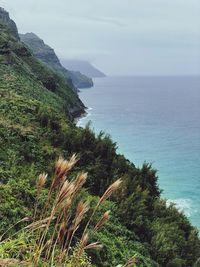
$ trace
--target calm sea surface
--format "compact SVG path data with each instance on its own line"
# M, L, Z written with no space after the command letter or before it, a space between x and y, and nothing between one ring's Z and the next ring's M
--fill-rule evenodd
M94 80L95 86L90 89L85 89L80 92L80 97L84 103L88 108L88 115L78 122L78 126L83 126L90 120L96 133L102 130L111 135L113 139L118 145L118 152L123 154L137 166L141 166L144 161L153 163L153 167L158 170L159 184L163 190L163 196L176 204L178 208L184 212L196 226L200 229L200 77L110 77Z

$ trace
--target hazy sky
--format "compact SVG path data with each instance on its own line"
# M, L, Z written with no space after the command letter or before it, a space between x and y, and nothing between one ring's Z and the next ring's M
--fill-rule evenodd
M200 74L200 0L70 0L0 0L0 5L9 11L10 16L16 21L20 33L33 32L40 36L48 44L54 48L59 57L69 58L87 59L107 74L136 75L140 75L145 74L149 75L192 74Z

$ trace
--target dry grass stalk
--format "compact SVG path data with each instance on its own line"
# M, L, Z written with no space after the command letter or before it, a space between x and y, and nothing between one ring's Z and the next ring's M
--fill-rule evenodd
M85 214L89 209L89 203L87 202L80 201L77 206L75 218L74 227L75 229L78 226L83 218L83 217Z
M78 250L76 254L75 261L75 266L78 267L80 266L80 258L84 250L87 245L89 239L89 235L88 233L84 233L81 239Z
M39 228L40 226L44 226L44 225L46 226L49 221L51 217L47 217L47 218L37 221L34 222L23 228L26 229L35 230ZM54 217L51 219L53 220L56 218Z
M24 218L18 221L6 230L0 237L0 243L1 241L6 234L13 228L19 224L23 222L28 222L32 221L32 218L28 217L24 217ZM20 230L15 233L16 234L20 231L22 230Z
M83 237L88 228L91 221L93 217L100 205L110 197L113 192L117 190L122 182L122 181L123 180L119 179L117 180L112 184L108 187L108 188L104 193L98 202L90 218L87 223L82 236Z
M77 231L78 228L84 216L89 209L89 204L86 200L86 202L80 201L77 206L76 211L74 222L74 223L69 231L68 234L66 243L68 243L67 254L68 254L70 246L71 246L71 243L76 231ZM69 243L68 241L69 239Z
M78 160L75 154L67 161L60 157L55 164L55 170L52 182L48 192L47 198L38 220L35 219L37 214L37 206L39 198L39 195L47 180L47 174L45 173L40 174L36 182L37 195L34 218L34 222L23 228L29 234L34 234L36 237L36 245L30 248L29 252L32 256L33 266L38 266L39 261L45 262L49 262L49 259L55 260L54 254L58 247L61 254L56 255L56 264L59 263L59 267L66 262L70 250L70 255L74 253L70 246L77 230L79 227L86 213L89 209L89 203L86 201L80 201L77 205L73 219L71 219L71 212L73 209L74 199L78 192L82 187L86 181L87 177L87 173L81 172L77 175L75 179L70 182L67 179L67 175ZM103 196L101 197L87 223L81 239L75 242L75 247L77 247L77 251L75 250L76 257L75 258L75 266L78 267L80 264L80 259L84 250L95 249L99 249L103 246L98 242L88 244L89 238L87 231L90 222L98 207L117 189L122 180L118 180L110 186L105 192ZM96 225L94 230L97 230L108 222L110 210L104 213L104 214ZM54 223L53 234L50 230L53 221ZM31 218L23 218L20 222L29 220ZM57 262L57 258L59 258L59 262ZM51 235L49 240L49 234Z
M124 266L125 267L132 267L134 263L135 265L136 261L136 256L134 256L130 258Z
M87 244L89 239L89 234L87 233L85 233L80 243L81 250L82 249L85 247L86 247Z
M84 251L85 250L93 249L98 250L103 248L103 245L98 242L93 242L95 243L92 243L84 247Z
M43 173L39 175L37 181L36 181L37 197L34 210L34 219L35 219L37 212L39 198L41 191L44 186L46 182L47 178L48 175L45 173Z
M57 189L59 186L59 190L60 188L66 180L66 177L68 173L76 163L78 160L76 154L73 154L71 158L68 160L64 160L63 157L59 157L59 158L55 163L55 170L53 179L49 190L47 199L42 213L44 213L45 214L48 209L49 203L53 190Z
M73 229L66 230L68 222L69 222L70 216L69 212L72 202L74 196L75 188L74 182L70 183L66 180L63 184L60 190L57 195L55 203L55 205L52 209L52 215L56 213L58 210L58 217L54 230L54 232L51 239L53 245L53 241L56 230L62 218L63 218L63 220L60 226L56 240L54 244L54 249L58 241L61 245L61 249L64 250L68 241L71 235L70 243L72 239L74 234L77 229L76 227ZM50 251L46 254L49 255ZM78 216L76 219L78 220ZM78 215L81 216L81 215L82 214ZM66 238L67 235L67 240Z
M48 175L45 173L43 173L39 175L36 183L36 186L38 193L39 194L41 190L44 186L46 182L47 178Z
M70 202L71 196L74 192L74 185L73 183L69 183L67 180L63 185L59 193L58 192L58 196L55 204L55 211L57 211L59 209L64 208L66 204Z
M117 180L112 184L111 184L102 196L99 201L98 204L99 205L109 198L113 193L113 192L117 190L122 182L122 181L123 180L119 179Z
M55 174L58 176L62 176L68 172L68 171L72 169L72 168L76 163L78 160L77 156L75 155L77 154L73 154L70 159L71 160L65 160L61 157L56 161L55 166Z
M92 214L87 223L83 232L83 234L80 243L80 247L77 254L77 262L80 258L80 254L81 255L85 247L87 247L88 238L88 234L86 232L94 215L101 204L110 197L113 192L117 190L122 182L122 181L123 180L119 179L112 184L111 184L102 196L98 202ZM105 224L109 218L109 212L106 212L103 217L100 219L99 224L96 225L96 229L97 229Z
M86 181L87 177L87 173L82 172L78 174L74 182L75 188L76 193L84 184Z
M99 221L94 228L94 230L98 230L99 229L104 225L106 224L109 219L110 215L109 217L110 211L106 211L102 217Z
M74 191L75 188L73 182L69 183L66 179L67 174L75 164L78 160L76 155L75 154L67 161L60 157L56 162L55 165L55 173L51 186L49 190L48 196L44 209L44 215L47 209L48 211L49 202L53 189L56 189L59 185L59 189L52 208L51 211L51 215L44 231L39 239L39 247L38 260L42 252L44 246L45 238L53 218L57 211L61 210L65 207L66 203L69 203L69 200ZM59 222L59 220L58 219L55 228L56 229ZM54 235L53 233L52 240L53 242ZM57 215L60 216L61 218L61 215ZM56 241L57 243L57 238Z
M68 172L72 169L75 164L77 163L78 159L76 155L77 154L73 154L71 158L69 160L65 160L61 157L56 161L55 166L55 178L53 182L52 187L56 187L60 183L60 179L64 176L66 176Z
M47 202L45 206L45 209L47 205L48 207L48 202L52 193L52 191L56 189L63 184L66 180L67 175L69 171L73 168L73 166L77 163L78 159L76 155L77 154L73 154L71 158L69 160L65 160L63 157L59 157L57 161L55 163L55 168L54 177L51 184L49 191Z
M71 206L72 200L71 199L67 199L63 208L63 220L64 222L68 222L70 216L69 215L69 211Z
M77 156L74 154L69 160L65 160L61 157L55 162L55 170L52 182L48 194L47 199L41 214L40 220L34 222L25 228L25 229L33 231L39 230L36 233L38 236L33 258L33 263L37 266L40 259L47 261L51 258L54 259L54 254L59 244L60 247L60 255L58 256L59 260L59 264L65 263L69 253L73 252L70 247L76 232L80 225L86 213L89 209L89 202L80 201L77 205L74 217L74 219L71 219L71 210L72 212L75 197L86 181L87 177L87 173L82 172L77 175L75 179L70 182L67 179L68 173L77 162ZM99 200L92 213L85 227L80 241L75 241L75 246L79 245L76 253L75 264L76 267L80 265L80 259L84 250L95 249L101 249L102 245L98 242L88 244L89 236L87 231L90 223L95 213L100 205L111 196L112 193L118 189L122 181L119 179L110 186L108 188ZM93 230L97 230L106 224L109 219L110 211L106 211L97 223ZM38 178L36 185L38 192L42 189L46 182L47 174L43 173ZM50 227L53 221L55 221L53 231L49 240L47 241L48 234L50 233ZM50 212L50 216L46 215Z

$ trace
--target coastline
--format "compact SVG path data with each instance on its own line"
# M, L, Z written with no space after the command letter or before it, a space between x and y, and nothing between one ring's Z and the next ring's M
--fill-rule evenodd
M196 80L191 77L177 77L174 81L174 78L156 77L139 77L133 77L128 79L119 77L107 77L107 81L104 79L96 82L92 91L88 90L81 90L80 97L87 107L86 112L77 118L76 123L78 127L83 127L91 118L93 129L97 131L104 125L109 133L119 146L118 152L123 154L132 162L138 166L141 166L144 160L148 162L154 162L154 167L158 170L159 176L159 187L164 189L163 198L168 200L168 203L174 203L177 209L185 214L190 221L200 230L199 215L199 208L198 191L194 185L198 176L198 167L194 160L188 158L188 153L195 156L197 152L196 140L198 135L197 131L189 131L186 126L191 122L190 117L195 115L198 111L196 93L198 89ZM181 107L183 111L190 105L190 100L194 103L191 115L183 118L178 115L173 122L169 119L173 116L173 109L166 107L165 112L158 116L157 109L161 110L166 103L162 95L165 95L170 102L174 92L171 88L177 84L178 86L176 90L177 94L183 91L184 92L181 103ZM119 134L119 126L121 122L125 130L128 129L128 138ZM144 93L153 94L152 101L144 100L143 96ZM153 111L151 115L146 109L141 109L139 103L144 101L149 110ZM113 98L114 93L116 96L115 106L106 107ZM116 113L116 105L121 108L122 112ZM135 106L132 105L132 95L134 92ZM90 106L95 107L90 118ZM188 184L188 177L195 182L192 184ZM176 99L172 102L172 106L176 107L177 102ZM188 89L192 84L192 91L188 95ZM125 88L122 99L121 90L122 86ZM190 169L183 163L187 160ZM197 130L198 128L195 122L197 120L192 120ZM189 145L190 136L194 142ZM125 108L122 104L123 99L126 104ZM141 142L141 140L148 140L148 142ZM161 104L154 105L155 101ZM168 135L164 134L170 129ZM162 136L165 135L164 144ZM176 177L176 182L174 185L174 177ZM181 190L176 190L177 185ZM133 78L134 84L130 83ZM130 125L135 126L130 129ZM100 120L104 123L99 124ZM171 149L177 147L180 149ZM163 87L163 90L158 89ZM187 100L184 96L187 96ZM186 153L186 147L188 152Z
M74 117L73 122L75 125L79 127L78 125L77 125L80 120L87 117L88 115L89 117L89 112L87 111L94 109L90 107L84 107L84 111L80 112L82 113L76 114L78 115ZM83 91L79 90L79 94L80 93ZM88 89L90 89L89 87ZM79 96L80 98L80 95Z
M82 118L87 117L88 113L87 110L89 109L86 107L82 113L77 116L73 119L73 123L77 126L77 124Z

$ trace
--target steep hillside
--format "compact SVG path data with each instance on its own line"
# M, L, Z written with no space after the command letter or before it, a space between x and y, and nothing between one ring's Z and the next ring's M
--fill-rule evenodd
M94 78L99 78L107 76L102 72L96 68L87 61L81 60L77 60L61 59L61 61L62 65L68 69L73 70L77 70L89 77Z
M29 50L21 43L11 35L9 35L6 28L1 23L0 27L1 31L0 40L0 54L1 86L9 88L10 92L14 92L21 95L28 94L30 99L41 100L49 104L53 107L58 109L66 114L71 119L75 116L81 114L84 110L84 106L78 97L73 91L69 84L67 84L66 80L51 70L46 67L35 58L34 58Z
M71 80L75 87L79 88L83 88L92 87L93 85L92 79L89 78L82 74L78 71L70 71L64 68L61 64L54 50L49 46L45 44L43 40L39 38L36 34L32 33L27 33L25 34L20 34L20 38L22 42L28 46L32 51L35 56L50 67L51 67L64 77L69 80Z
M25 228L37 215L35 207L41 211L42 204L50 202L47 191L51 181L51 176L55 177L56 172L53 167L56 159L61 155L65 158L69 158L74 152L78 154L79 160L69 178L84 170L88 175L85 186L75 201L74 206L80 198L89 201L90 205L93 210L100 197L112 182L121 176L122 182L121 188L112 197L104 201L100 209L94 217L94 222L88 230L91 237L91 242L100 241L103 246L102 250L93 250L88 252L94 266L105 267L124 265L130 257L135 256L137 267L170 267L174 266L183 267L196 267L200 256L200 242L197 231L190 223L187 218L172 205L167 206L165 201L160 198L160 190L157 183L158 178L155 170L148 164L144 164L141 168L137 168L122 155L116 154L117 147L110 137L101 132L96 136L88 126L84 129L75 126L72 122L73 117L84 110L84 106L64 79L36 59L26 47L9 33L9 29L0 24L0 167L0 265L3 257L7 263L12 258L13 266L22 266L19 261L30 264L34 252L33 247L37 247L37 236L35 236L35 227L28 236ZM57 257L51 258L49 263L45 261L48 257L49 245L54 237L54 226L51 230L52 236L46 236L46 252L40 256L40 266L57 266ZM44 171L48 173L47 182L41 192L41 199L37 198L38 192L35 186L38 175ZM92 231L102 213L111 209L111 217L108 223L98 231ZM69 254L76 250L74 240L79 240L85 224L85 219L89 219L92 214L84 215L83 225L78 225L77 231L71 243ZM75 205L72 209L71 217L65 217L67 222L74 222ZM59 257L60 243L57 242L53 250ZM44 212L47 217L53 215L46 205ZM88 267L92 265L83 261L81 266ZM66 210L67 202L61 207ZM41 229L45 226L40 222ZM60 169L60 162L56 167ZM66 238L65 233L60 236ZM77 264L68 266L77 267ZM60 222L58 216L56 222Z

